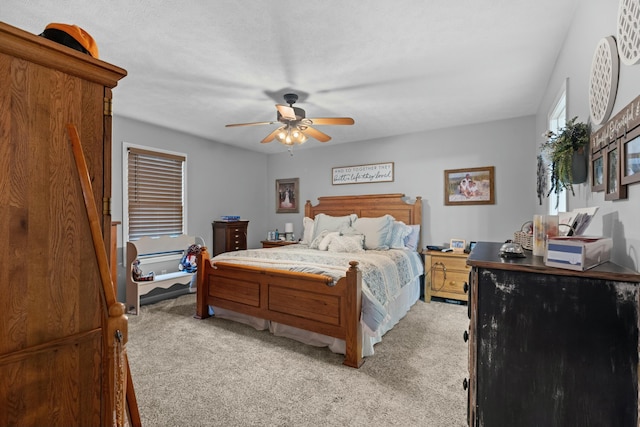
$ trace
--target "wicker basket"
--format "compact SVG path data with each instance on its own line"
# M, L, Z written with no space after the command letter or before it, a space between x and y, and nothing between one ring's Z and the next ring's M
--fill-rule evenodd
M514 232L514 242L520 244L524 249L529 250L533 250L533 238L532 227L533 221L526 221L522 226L520 231Z

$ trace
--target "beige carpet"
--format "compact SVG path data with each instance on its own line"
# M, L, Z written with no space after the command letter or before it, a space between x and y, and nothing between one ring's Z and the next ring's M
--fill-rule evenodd
M191 294L142 307L140 316L130 315L128 351L132 375L143 426L438 426L466 426L466 394L461 385L467 374L468 349L461 336L468 325L466 306L435 302L428 304L418 301L405 318L375 346L375 354L358 370L341 365L343 357L326 349L309 346L237 323L220 319L195 320L192 316L195 311L195 295Z

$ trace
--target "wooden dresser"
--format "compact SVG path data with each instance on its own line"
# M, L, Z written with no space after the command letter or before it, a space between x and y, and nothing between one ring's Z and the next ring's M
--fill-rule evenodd
M430 250L423 253L425 257L425 302L430 302L432 296L463 301L468 301L467 293L470 268L466 263L468 255L464 253L433 251Z
M74 156L66 125L73 124L77 128L86 160L94 198L99 205L97 222L104 244L102 255L110 253L111 229L111 89L127 74L125 70L0 22L0 237L0 398L0 425L42 426L47 425L113 425L122 415L123 403L122 372L111 321L120 304L106 305L105 292ZM126 343L126 316L120 315L120 331L119 349Z
M240 221L215 221L212 223L213 233L213 256L217 255L221 253L247 249L247 239L248 221L238 220Z
M527 250L527 258L506 260L499 257L500 243L479 242L467 259L473 268L468 311L471 326L464 336L469 339L469 379L463 380L469 394L469 426L638 426L638 350L640 274L609 262L584 272L545 267L542 257L534 257Z

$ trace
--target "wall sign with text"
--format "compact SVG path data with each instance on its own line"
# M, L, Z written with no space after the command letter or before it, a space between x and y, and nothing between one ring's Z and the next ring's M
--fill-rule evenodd
M384 163L361 165L341 167L332 168L332 185L367 183L384 182L393 182L394 178L394 162L387 162L389 163Z

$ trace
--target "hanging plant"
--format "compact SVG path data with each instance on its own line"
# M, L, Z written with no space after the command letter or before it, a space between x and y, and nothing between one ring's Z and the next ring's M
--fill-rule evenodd
M549 163L550 173L550 186L547 197L554 193L556 194L556 207L558 206L560 193L566 189L570 189L572 194L575 195L573 188L574 178L573 166L574 158L574 154L585 154L590 140L590 127L588 123L577 122L577 116L567 122L565 127L561 129L556 133L550 131L543 135L548 138L547 142L542 144L541 149Z

